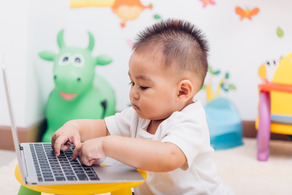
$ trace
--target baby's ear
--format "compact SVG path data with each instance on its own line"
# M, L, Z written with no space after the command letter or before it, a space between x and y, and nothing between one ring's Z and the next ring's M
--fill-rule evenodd
M192 82L189 80L183 80L179 82L177 86L177 98L179 102L185 102L189 100L191 97L192 99L193 94L193 90L194 90Z

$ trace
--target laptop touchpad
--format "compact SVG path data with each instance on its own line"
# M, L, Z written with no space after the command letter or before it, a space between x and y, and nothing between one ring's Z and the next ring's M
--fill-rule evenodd
M107 182L105 181L109 180L109 182L139 182L144 181L144 179L142 175L134 168L127 165L123 165L107 166L103 167L96 165L97 166L93 166L93 168L96 172L102 183L103 182Z

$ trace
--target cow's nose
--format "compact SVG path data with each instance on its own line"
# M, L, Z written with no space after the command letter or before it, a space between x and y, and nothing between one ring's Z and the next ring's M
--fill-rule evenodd
M78 76L77 81L80 82L81 80L80 76L79 78Z

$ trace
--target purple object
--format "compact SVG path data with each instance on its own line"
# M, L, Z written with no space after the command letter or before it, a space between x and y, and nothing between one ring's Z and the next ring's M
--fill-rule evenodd
M269 146L270 136L271 116L270 96L270 92L261 91L260 94L259 114L259 126L257 134L257 159L260 161L267 161L267 160L269 156Z

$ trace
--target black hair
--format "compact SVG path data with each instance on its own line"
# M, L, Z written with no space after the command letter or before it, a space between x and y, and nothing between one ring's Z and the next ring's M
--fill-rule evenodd
M155 52L162 52L164 58L164 62L167 68L170 67L177 67L181 70L186 70L194 72L196 76L200 78L202 87L208 68L208 63L207 59L208 51L208 45L204 35L196 26L187 21L172 19L167 19L169 20L159 22L147 28L143 32L139 33L136 41L133 46L133 50L138 52L144 50Z

